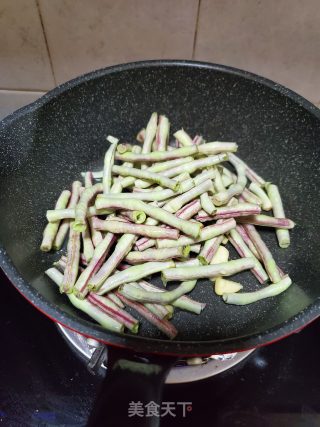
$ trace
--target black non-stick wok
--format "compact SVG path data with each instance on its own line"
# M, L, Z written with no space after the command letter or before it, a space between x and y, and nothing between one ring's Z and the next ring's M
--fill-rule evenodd
M158 401L167 370L177 356L200 355L245 350L275 341L302 327L320 315L320 240L319 236L320 216L320 111L306 100L286 88L253 74L223 66L187 61L150 61L111 67L85 75L54 89L39 100L7 117L0 125L0 264L13 284L33 305L55 321L82 334L106 343L109 350L109 369L104 386L104 393L98 399L95 411L91 418L91 425L101 425L101 416L106 418L104 425L129 425L138 420L127 416L129 401ZM230 306L214 295L211 281L200 281L191 296L208 305L200 316L178 311L172 320L179 331L177 339L170 341L144 322L138 336L127 334L118 335L105 330L72 307L65 296L60 294L43 272L57 258L57 254L42 254L39 249L47 209L52 207L61 189L68 188L81 171L99 167L107 147L105 138L108 133L132 142L136 133L147 121L152 111L164 112L170 119L173 129L183 127L192 134L200 133L208 140L237 141L240 148L239 155L266 179L279 184L287 214L297 225L292 234L292 244L286 251L277 246L274 232L263 230L263 236L282 269L292 277L294 283L285 294L244 307ZM246 289L253 290L259 286L249 274L241 274ZM146 423L157 424L157 418L138 418L139 425Z

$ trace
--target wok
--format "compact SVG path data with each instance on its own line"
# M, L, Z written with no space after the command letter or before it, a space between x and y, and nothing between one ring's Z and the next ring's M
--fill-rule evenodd
M160 401L161 387L168 370L177 357L239 351L263 345L284 337L315 319L320 314L319 263L320 241L318 237L320 204L320 112L316 107L295 93L273 82L247 72L224 66L188 61L147 61L111 67L93 72L61 85L38 100L7 117L0 124L0 265L17 290L38 309L55 321L86 336L95 338L109 346L109 370L90 421L91 425L100 425L104 416L108 425L121 424L158 425L158 418L136 419L127 417L128 401ZM173 342L164 338L159 332L143 321L139 336L108 332L72 307L65 296L60 294L43 272L58 257L55 253L43 254L39 249L47 209L53 206L60 191L80 176L81 171L98 169L107 147L105 136L111 134L131 142L136 133L147 121L152 111L167 114L173 130L183 126L191 134L200 133L208 140L236 141L239 145L239 155L267 180L278 184L282 193L287 216L296 222L291 245L287 250L279 249L273 231L262 230L263 237L283 270L291 275L293 284L285 294L248 306L240 307L227 305L213 294L211 281L200 281L191 295L196 299L208 304L200 316L182 312L176 312L173 322L180 332ZM260 287L249 273L239 275L248 291Z

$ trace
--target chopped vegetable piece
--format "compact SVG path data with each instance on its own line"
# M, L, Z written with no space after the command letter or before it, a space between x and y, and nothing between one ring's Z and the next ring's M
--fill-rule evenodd
M253 224L256 225L270 227L275 227L281 229L290 229L294 228L295 225L293 221L289 219L285 218L279 218L271 217L267 215L260 214L256 214L254 215L250 215L239 218L237 218L237 221L241 223Z
M71 221L68 219L64 219L61 223L57 233L56 235L52 246L54 250L60 250L68 233ZM80 181L74 181L72 185L71 198L70 196L69 203L67 207L67 208L71 209L75 208L79 200L81 183Z
M196 239L191 238L186 236L182 236L176 240L163 239L157 240L157 248L166 248L180 246L185 246L194 244L209 240L217 236L222 235L226 233L231 229L236 227L236 223L234 219L230 218L221 222L203 228L200 233L200 236Z
M112 169L114 161L115 152L119 141L118 139L110 136L108 136L107 139L110 143L111 144L105 155L104 161L103 180L103 193L106 195L110 193L111 186L112 182Z
M254 182L251 182L249 186L249 190L257 196L261 201L261 205L263 210L270 211L272 208L272 204L269 198L262 187L258 184Z
M167 262L151 262L138 265L130 267L123 271L117 273L105 280L98 292L101 295L112 290L125 283L137 281L145 277L155 273L163 271L175 266L173 261L169 261Z
M145 130L145 135L143 143L142 153L149 153L151 152L152 144L156 135L157 128L158 116L156 112L153 112L151 116Z
M145 212L148 215L172 227L182 231L186 234L196 238L199 236L202 224L195 222L190 222L183 220L164 210L147 204L139 200L129 199L125 201L120 199L115 199L109 200L101 197L96 199L96 207L99 209L107 208L114 209L122 209L137 210Z
M214 265L200 266L195 266L175 268L170 268L170 267L162 272L162 277L164 282L176 280L181 281L204 278L210 277L227 276L235 274L241 271L253 268L255 265L254 258L241 258L243 259L234 260L224 263Z
M120 218L116 218L113 220L101 220L95 217L94 217L92 222L95 229L102 231L106 231L111 232L117 234L135 234L157 239L159 238L168 239L178 239L179 235L179 231L177 229L141 224L131 224L133 223L119 221Z
M84 312L93 319L106 329L114 332L123 333L124 329L124 325L115 320L96 307L87 300L82 300L78 299L75 295L71 294L67 294L68 297L72 305ZM63 280L63 276L61 272L54 268L47 269L45 272L48 277L60 287Z
M131 301L119 292L117 292L117 296L126 304L138 312L142 316L155 326L171 339L175 338L178 332L174 326L168 321L164 319L161 319L154 314L147 308L143 305L137 302Z
M236 250L241 257L252 257L255 261L255 267L251 270L260 283L262 284L268 281L268 276L258 259L254 255L248 247L236 229L230 230L230 231L228 236L229 240Z
M106 279L111 275L120 263L130 251L136 240L136 236L132 234L124 234L118 241L111 256L107 260L102 266L100 270L89 280L89 286L91 289L98 290Z
M131 300L143 302L153 302L163 304L169 304L173 302L185 294L193 290L196 284L196 281L190 281L181 283L178 287L171 291L158 292L154 292L148 291L142 288L133 287L130 283L122 285L119 289L120 289L121 294L125 296Z
M285 214L279 190L277 186L273 184L267 183L266 185L267 193L272 205L272 209L275 217L280 218L285 218ZM289 232L283 229L276 229L276 233L279 245L281 248L285 248L289 247L290 243L290 239Z
M69 236L69 240L67 250L67 258L66 267L64 273L63 281L60 289L61 292L70 293L73 291L73 287L76 282L78 274L79 267L80 253L80 232L76 231L71 224Z
M235 293L241 290L243 287L240 283L222 278L223 277L218 277L215 282L215 293L218 295L224 295L230 293Z
M160 115L159 118L155 141L156 145L158 151L166 151L168 142L170 129L170 125L169 121L167 117L163 115Z
M58 231L60 223L59 219L54 222L49 221L43 233L43 237L42 242L40 248L42 251L47 252L51 250L53 243ZM55 206L55 210L63 209L66 207L71 194L69 190L64 190L60 195L57 201Z
M191 247L189 246L182 247L178 247L161 249L148 249L142 252L138 251L129 252L124 260L128 263L134 265L141 263L155 261L165 261L170 260L176 258L185 258L189 255Z
M281 278L278 268L274 259L270 251L266 245L253 225L247 224L243 224L243 226L256 248L267 271L270 278L273 283L279 282Z
M84 298L89 291L88 286L89 281L92 277L100 268L104 262L105 259L110 250L111 247L115 240L115 236L109 232L95 249L93 256L90 262L87 267L80 275L74 287L74 291L78 298Z
M253 292L239 293L231 293L223 294L223 299L227 304L240 305L244 305L253 303L265 298L273 297L283 292L289 288L292 282L289 276L285 276L284 278L277 283L268 286Z
M177 181L166 177L160 174L134 168L128 168L121 166L114 165L112 168L113 173L123 176L128 176L148 180L153 182L164 187L169 188L175 191L179 191L180 183Z
M89 203L94 196L99 193L103 191L103 185L100 183L98 183L88 188L81 194L80 199L75 209L75 220L73 224L75 230L80 232L86 230L86 219Z
M182 147L187 146L191 146L193 145L193 141L191 137L183 130L185 129L181 129L173 134L173 135L177 140L178 141L180 146Z

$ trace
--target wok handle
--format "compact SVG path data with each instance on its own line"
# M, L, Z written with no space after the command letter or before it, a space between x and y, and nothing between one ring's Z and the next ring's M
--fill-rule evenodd
M124 426L155 427L160 425L160 417L154 416L146 416L145 405L151 402L157 405L161 405L162 392L166 377L177 358L168 356L161 356L146 354L135 353L126 349L108 346L107 372L97 396L93 409L88 422L88 427L94 427L102 425L108 425L108 427L119 426ZM138 416L136 412L143 413L143 416ZM133 412L135 415L130 416Z

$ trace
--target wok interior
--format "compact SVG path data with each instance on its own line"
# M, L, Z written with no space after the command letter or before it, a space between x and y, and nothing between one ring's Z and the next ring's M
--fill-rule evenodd
M241 75L206 67L170 65L149 66L98 73L93 79L67 89L58 96L16 118L2 128L0 151L1 172L0 193L0 239L21 275L47 300L73 316L87 318L71 306L67 299L43 273L60 255L56 253L42 254L39 249L43 229L46 223L45 213L48 208L52 208L61 190L70 187L73 180L80 179L80 171L101 168L104 154L107 147L106 135L110 134L133 143L137 130L145 125L152 111L166 114L170 118L172 131L184 127L191 135L202 134L206 140L236 141L239 145L239 155L267 180L278 184L282 193L286 214L298 224L291 234L292 245L286 250L278 248L274 231L262 230L263 237L273 253L280 267L292 277L294 284L285 294L244 307L226 305L213 291L211 281L200 281L191 296L208 305L200 316L176 310L173 321L179 331L178 339L204 341L225 338L233 338L262 332L295 316L319 296L317 280L320 274L318 229L319 223L320 150L319 145L320 130L319 119L282 93ZM246 290L258 289L260 285L249 272L238 276ZM143 321L139 335L161 338L161 333Z

